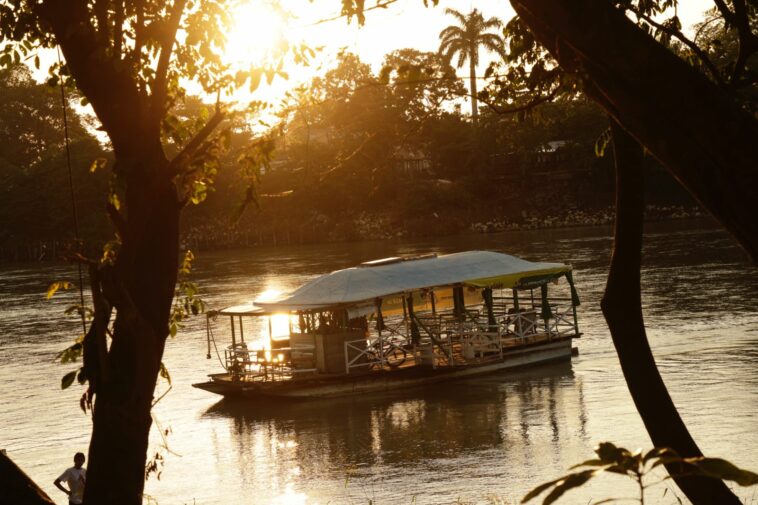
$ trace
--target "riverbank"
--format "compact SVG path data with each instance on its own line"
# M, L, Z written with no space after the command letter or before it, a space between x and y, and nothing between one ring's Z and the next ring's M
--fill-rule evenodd
M256 219L250 222L232 224L221 220L189 227L183 235L183 248L202 251L269 246L350 242L373 240L387 240L444 237L468 233L489 233L542 229L613 225L616 210L612 207L600 207L595 209L586 210L574 208L557 212L543 213L523 211L519 217L498 216L483 218L481 213L441 211L424 216L396 216L363 212L351 218L346 216L336 219L320 214L312 216L307 220L296 222ZM645 212L645 221L653 222L707 218L707 214L697 207L681 205L647 205Z
M256 215L251 219L234 223L227 219L217 218L193 224L186 223L182 232L181 247L195 252L289 245L343 243L376 240L418 239L434 237L445 237L471 233L495 233L505 231L521 231L541 229L613 225L616 211L611 205L591 209L570 208L545 212L524 211L518 217L497 212L443 210L426 215L405 216L362 212L352 217L346 216L335 218L316 213L303 220L276 219L266 214ZM71 243L42 240L19 248L0 248L0 262L11 263L59 261L61 254L71 249ZM709 216L698 207L683 205L647 205L644 218L648 222L701 219ZM99 254L92 245L88 254L95 256Z

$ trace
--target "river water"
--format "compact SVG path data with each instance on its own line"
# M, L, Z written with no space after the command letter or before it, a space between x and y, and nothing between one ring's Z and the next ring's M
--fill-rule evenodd
M204 321L198 317L168 343L164 360L173 378L173 388L155 409L155 421L170 432L161 479L150 477L145 491L160 504L369 504L516 503L533 486L560 475L573 464L590 458L597 442L609 440L632 449L651 446L629 396L599 307L612 241L610 228L578 228L440 238L432 241L370 242L201 254L196 262L194 276L211 308L250 300L265 290L289 290L312 276L390 255L482 249L502 251L532 260L572 263L580 296L579 320L584 336L575 343L581 353L569 363L545 366L389 394L290 404L253 405L226 401L189 385L220 369L217 358L207 360ZM741 254L723 232L701 225L669 223L649 227L645 236L643 300L649 338L670 392L701 448L709 455L721 456L755 471L758 465L758 270L747 267ZM66 497L51 485L77 451L86 451L91 420L78 409L79 385L60 391L60 377L74 366L53 363L55 353L70 343L81 328L61 311L76 298L70 292L45 301L45 290L53 279L73 278L70 265L31 265L0 267L0 446L60 504ZM619 476L603 476L566 496L563 503L585 503L613 496L634 496L636 491ZM664 483L648 490L652 503L678 503ZM758 501L754 488L735 490L748 504ZM157 451L162 439L154 432L153 447Z

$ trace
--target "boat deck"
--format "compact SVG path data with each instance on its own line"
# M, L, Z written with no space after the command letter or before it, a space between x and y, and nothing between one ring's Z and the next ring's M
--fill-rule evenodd
M241 374L224 373L212 374L209 382L193 385L211 392L224 395L303 397L321 397L354 394L364 391L385 390L404 385L411 386L459 377L467 376L557 359L570 359L572 336L556 337L547 333L537 333L525 339L511 340L503 343L502 351L465 353L461 343L452 343L452 363L445 362L448 358L437 351L435 358L438 362L433 367L424 362L418 351L410 352L403 363L396 367L372 365L348 373L322 373L315 370L292 370L284 366L271 368L264 372L259 371Z

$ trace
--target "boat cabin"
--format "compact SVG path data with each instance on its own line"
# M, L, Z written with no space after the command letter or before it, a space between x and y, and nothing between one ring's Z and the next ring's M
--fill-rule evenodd
M228 320L231 342L219 355L226 372L211 375L211 381L195 386L221 394L231 394L242 390L275 392L277 388L327 379L384 377L391 373L400 373L433 376L435 371L490 369L570 356L572 339L580 336L576 311L579 301L573 282L571 267L560 263L536 263L500 253L484 251L472 251L456 254L389 258L372 261L317 277L294 291L277 299L230 307L208 314L208 358L213 348L219 350L214 329L218 321ZM251 328L251 317L268 328L268 338L262 342L246 340L245 328Z

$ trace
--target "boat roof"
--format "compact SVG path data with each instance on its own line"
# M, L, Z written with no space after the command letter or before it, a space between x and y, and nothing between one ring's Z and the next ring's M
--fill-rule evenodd
M255 305L269 311L290 311L313 310L372 302L376 299L422 289L460 285L475 287L501 287L506 288L523 287L526 282L544 282L561 276L571 271L571 266L559 263L532 262L510 255L488 251L470 251L439 256L431 255L409 258L395 257L363 263L359 266L336 271L314 278L294 291L272 300L256 300Z
M218 313L221 315L230 315L234 316L253 315L264 315L268 312L262 308L251 303L242 304L228 307L221 309Z

